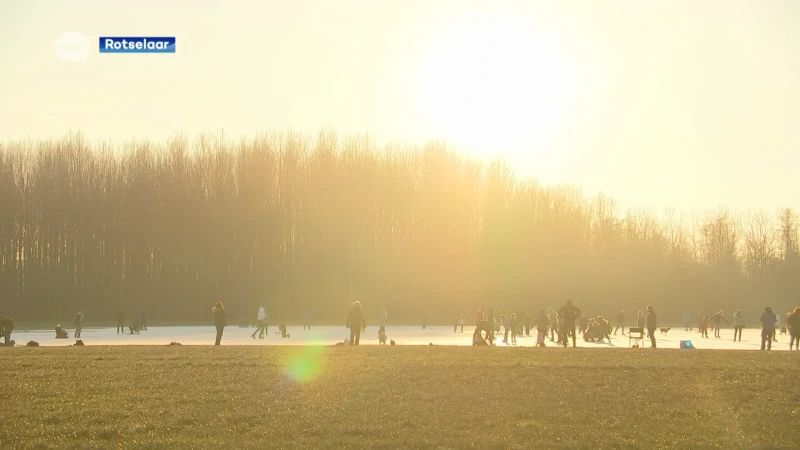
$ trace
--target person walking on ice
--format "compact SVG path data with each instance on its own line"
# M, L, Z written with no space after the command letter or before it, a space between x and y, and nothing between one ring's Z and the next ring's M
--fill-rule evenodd
M74 317L73 323L75 327L75 331L74 336L77 340L81 337L81 333L83 325L84 315L84 310L80 310Z
M221 340L227 320L227 312L224 307L221 301L218 301L212 309L216 331L216 335L215 346L221 345Z
M350 328L350 336L349 343L351 346L355 345L359 345L361 332L366 329L366 323L364 314L361 305L360 301L355 301L348 315L347 328Z
M259 340L264 338L265 329L266 315L265 307L263 305L258 309L257 318L257 328L251 336L251 338L255 339L257 332L259 335Z

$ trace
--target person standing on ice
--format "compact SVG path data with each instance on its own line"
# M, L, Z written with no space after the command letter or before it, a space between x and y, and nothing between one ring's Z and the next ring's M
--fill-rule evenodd
M228 314L224 307L222 302L218 301L212 309L214 317L214 321L216 329L216 335L215 346L221 345L221 340L226 323Z
M778 319L776 315L768 305L765 309L760 318L760 322L762 323L761 340L760 350L771 350L772 341Z
M350 336L349 343L351 346L355 345L359 345L361 332L366 329L366 322L360 301L355 301L348 315L347 326L350 330Z
M620 328L622 329L622 336L625 336L624 325L624 310L621 310L617 317L617 326L613 333L615 336Z
M257 318L257 328L251 336L251 338L255 339L256 334L259 334L259 340L264 338L265 329L266 315L265 307L263 305L258 309Z
M787 320L787 326L790 337L790 350L792 350L793 346L798 350L800 350L800 307L795 307L793 311L790 314Z
M121 309L120 309L117 315L117 333L118 335L121 331L123 335L124 333L125 335L125 325L124 327L125 312Z
M466 324L466 316L462 313L461 315L460 313L459 321L458 321L460 328L460 332L463 333L463 329L465 324Z
M721 338L720 331L720 327L721 321L724 321L727 325L728 323L727 319L724 316L723 310L719 310L718 312L714 314L713 319L714 326L715 338Z
M738 341L741 342L741 334L744 327L744 322L743 317L741 312L738 308L733 315L734 336L733 341L736 342L737 340L737 334L738 336Z
M656 342L655 333L657 326L657 317L652 304L647 307L648 312L646 321L647 325L648 335L650 339L651 343L651 348L656 348Z
M378 333L378 334L383 333L385 333L385 329L388 319L388 313L386 308L383 308L380 313L379 320L380 327Z
M570 334L571 334L573 342L573 348L576 348L576 321L580 316L581 310L573 305L571 300L568 300L565 305L560 308L559 315L563 321L562 326L562 335L564 347L568 347L568 342Z
M81 333L83 325L84 315L84 310L80 310L74 317L74 319L73 323L76 329L74 335L76 339L81 337Z
M307 328L310 332L311 328L311 324L310 326L311 321L311 317L312 315L311 310L307 309L304 314L304 332Z
M683 324L684 322L685 331L692 331L693 329L690 324L691 320L691 316L687 313L683 313L682 318Z

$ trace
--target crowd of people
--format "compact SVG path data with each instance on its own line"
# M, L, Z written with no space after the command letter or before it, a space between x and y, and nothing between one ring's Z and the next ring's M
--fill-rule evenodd
M586 342L600 343L611 342L611 336L620 332L625 337L625 311L618 312L615 324L603 316L589 317L571 302L567 302L557 310L551 308L541 309L535 317L522 310L497 315L494 307L479 309L476 314L472 343L477 346L494 345L501 337L504 344L515 345L519 336L531 336L532 331L537 334L536 346L544 347L546 338L558 345L576 347L579 334ZM786 313L781 325L781 318L767 306L759 318L761 329L761 350L771 350L773 343L778 341L777 333L788 334L790 340L789 349L800 350L800 306ZM722 324L733 327L733 342L741 342L742 331L745 327L745 318L738 308L728 319L723 310L704 315L699 308L695 315L697 330L702 338L709 338L709 326L716 339L722 338ZM355 301L347 316L346 326L349 330L349 337L345 343L359 346L362 332L366 331L367 323L360 301ZM657 315L652 305L637 313L636 328L648 337L652 348L656 348ZM229 314L221 302L217 302L212 309L216 333L215 345L220 345ZM268 333L268 315L263 305L258 308L255 330L250 337L261 339ZM11 336L16 323L11 317L2 317L0 321L0 334L5 345L14 345ZM131 334L147 329L148 310L142 308L134 314L133 323L128 327ZM80 339L85 317L84 309L73 315L74 338ZM388 315L386 308L380 310L378 337L385 337ZM453 331L463 333L467 320L464 313L454 316ZM121 309L117 315L117 334L125 332L125 313ZM694 331L691 314L685 313L682 317L686 331ZM303 316L304 330L311 330L311 313L307 310ZM68 331L59 324L55 328L57 338L68 338ZM281 323L278 328L283 339L290 337L285 324ZM423 330L427 327L427 321L423 316L422 323Z

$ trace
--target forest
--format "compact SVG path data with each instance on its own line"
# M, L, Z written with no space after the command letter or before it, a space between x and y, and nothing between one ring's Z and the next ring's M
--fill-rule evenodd
M92 142L79 133L52 140L11 141L0 145L0 315L31 321L68 321L77 310L84 309L87 321L113 321L118 311L150 310L150 322L210 323L213 303L222 301L232 316L254 316L259 305L266 305L272 320L298 321L305 311L312 311L315 323L343 324L351 302L361 300L369 319L387 307L392 323L418 323L423 312L430 323L450 323L454 314L471 314L478 308L496 304L499 311L556 307L570 299L586 312L614 317L623 308L629 317L652 303L662 322L679 321L682 312L725 310L727 317L739 307L753 325L765 305L783 313L800 303L800 262L798 244L799 216L789 208L778 211L735 211L721 207L701 212L656 211L644 208L622 211L608 195L585 196L575 185L548 186L517 176L504 161L483 162L462 155L444 144L376 146L368 136L343 137L325 129L315 136L286 130L228 141L221 132L191 138L179 135L166 141Z

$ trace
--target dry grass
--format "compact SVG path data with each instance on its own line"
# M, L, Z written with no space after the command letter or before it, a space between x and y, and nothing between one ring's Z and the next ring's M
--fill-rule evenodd
M789 353L650 350L601 352L577 349L490 349L439 347L285 348L271 347L99 347L43 348L2 348L3 370L0 375L4 413L0 442L2 448L344 448L498 448L786 448L795 447L800 402L797 394L787 390L796 382L796 354Z

